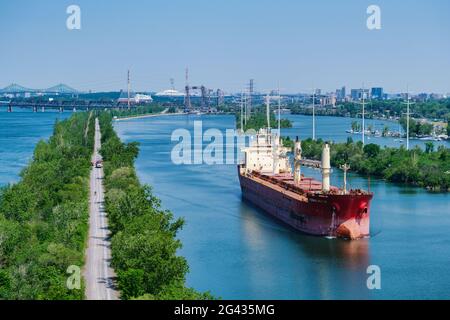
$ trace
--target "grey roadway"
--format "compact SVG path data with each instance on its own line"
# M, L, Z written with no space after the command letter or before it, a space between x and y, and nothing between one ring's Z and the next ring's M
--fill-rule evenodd
M89 300L114 300L119 299L119 292L115 289L114 282L115 274L110 265L111 255L108 225L106 214L104 208L103 168L97 168L94 166L91 172L90 179L90 202L89 231L88 246L86 256L86 263L84 271L84 277L86 284L86 298ZM95 139L94 152L92 158L94 162L101 159L99 152L101 145L101 134L98 120L96 117L95 122Z

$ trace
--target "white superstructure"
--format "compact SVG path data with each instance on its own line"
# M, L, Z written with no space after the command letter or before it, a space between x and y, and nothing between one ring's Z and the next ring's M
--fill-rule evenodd
M291 172L289 161L287 155L290 149L282 146L282 142L279 136L271 133L270 129L261 129L255 136L251 137L250 146L242 149L245 155L245 160L243 168L247 171L257 171L264 174L275 174Z

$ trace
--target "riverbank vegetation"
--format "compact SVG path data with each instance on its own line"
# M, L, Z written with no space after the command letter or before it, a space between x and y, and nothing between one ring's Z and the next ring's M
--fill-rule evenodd
M81 287L77 288L77 279L81 280L78 271L84 266L84 254L88 229L88 207L90 162L93 148L94 134L94 118L87 113L76 113L66 120L56 123L52 137L47 141L40 141L35 148L32 162L22 171L20 182L4 187L0 192L0 299L27 299L59 300L84 298L84 286L81 281ZM68 269L74 271L72 287L66 285L69 278Z
M391 182L402 183L426 188L430 190L448 192L450 191L450 149L440 146L436 151L434 146L431 142L426 145L426 151L418 147L408 151L403 146L400 148L382 148L378 145L374 144L368 144L364 146L361 142L354 143L350 137L346 143L333 143L331 146L331 162L334 167L339 167L346 163L350 165L352 171L356 172L363 175L381 178ZM303 157L316 160L320 160L324 141L320 140L314 141L310 139L302 141ZM285 139L285 144L291 148L293 144L292 140Z
M102 112L99 117L102 136L102 144L101 153L104 160L105 184L106 193L105 206L108 217L111 235L112 265L117 274L117 281L122 299L212 299L210 293L200 293L185 286L185 278L189 269L187 262L184 258L177 255L177 251L181 246L181 242L175 237L184 224L184 219L175 219L172 213L162 208L160 200L154 196L150 187L146 185L141 185L134 169L134 162L140 150L137 143L122 143L112 127L112 117L110 113Z
M251 129L258 131L259 129L267 127L267 115L263 108L258 108L251 114L246 121L242 121L244 124L244 131ZM270 114L270 124L271 128L278 128L278 121L272 111ZM281 119L280 124L281 128L292 128L292 122L287 119ZM241 129L241 117L240 113L236 113L236 125L237 129Z
M410 119L409 124L409 131L410 137L415 137L428 136L432 134L434 127L432 123L423 122L417 121L414 119ZM404 132L406 132L407 128L407 121L406 117L404 117L400 119L400 123L402 127Z
M156 114L161 113L165 111L171 113L175 112L173 108L166 107L160 104L153 103L148 105L136 106L132 106L129 110L126 106L122 108L114 109L109 111L112 116L117 118L130 117L145 115L152 114Z

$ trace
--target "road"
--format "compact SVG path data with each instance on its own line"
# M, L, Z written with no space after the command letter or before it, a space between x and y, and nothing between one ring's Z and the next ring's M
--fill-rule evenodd
M119 297L119 293L114 286L114 282L115 274L110 265L111 255L108 225L106 214L104 208L103 168L97 168L94 166L91 172L90 179L90 205L89 228L89 235L84 274L86 285L86 298L89 300L117 300ZM101 134L98 120L96 117L95 124L95 139L94 152L91 160L95 161L101 159L99 152L101 145Z

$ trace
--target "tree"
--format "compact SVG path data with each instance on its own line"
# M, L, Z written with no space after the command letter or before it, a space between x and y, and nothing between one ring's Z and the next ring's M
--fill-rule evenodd
M366 154L368 158L372 158L377 157L380 152L381 149L379 145L375 144L368 144L363 147L364 154Z
M428 154L432 153L433 151L434 153L434 143L432 142L427 142L425 143L426 151L424 151Z
M120 279L119 284L119 289L121 292L121 298L127 300L132 298L141 296L145 294L144 270L140 269L135 269L131 268L123 271L122 270L118 272L118 278Z
M351 128L353 132L357 132L361 131L361 127L360 123L356 121L352 121L351 126Z
M78 113L65 120L56 122L53 135L47 142L41 141L36 146L33 159L21 174L21 180L16 184L0 190L0 299L84 299L84 290L69 290L66 286L66 270L68 265L82 265L87 232L88 200L88 185L87 181L91 167L90 162L94 135L93 120L88 113Z

